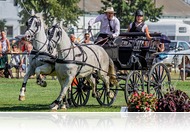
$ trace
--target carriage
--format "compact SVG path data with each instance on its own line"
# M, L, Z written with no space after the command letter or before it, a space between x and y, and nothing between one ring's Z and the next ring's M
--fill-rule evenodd
M171 80L170 73L166 65L160 62L155 62L155 58L157 54L157 49L156 44L161 38L162 34L158 33L150 34L153 38L152 40L147 40L144 33L139 33L122 33L114 40L109 40L105 34L99 34L104 38L102 42L97 42L96 45L101 45L105 50L108 53L109 57L113 60L117 74L116 75L118 82L118 86L110 86L110 90L114 93L114 97L110 98L106 96L106 92L105 85L100 79L96 79L96 90L100 97L96 97L99 104L104 106L108 106L112 105L116 98L119 90L124 92L125 101L127 102L130 94L136 91L141 92L145 91L149 93L155 94L156 97L162 97L165 92L170 88L171 84ZM90 96L91 87L87 81L83 78L78 78L74 80L68 96L71 98L73 105L77 107L86 105ZM97 78L95 74L93 78Z
M31 65L25 77L20 91L19 100L25 100L26 83L30 75L36 74L38 78L41 74L51 75L55 71L60 83L61 89L60 94L56 100L51 103L50 108L53 110L57 110L62 100L68 92L68 99L71 99L74 106L82 106L86 105L91 94L91 90L100 105L109 106L115 101L118 91L123 91L126 103L128 100L128 96L134 92L141 92L146 91L149 93L153 93L158 97L162 97L163 93L170 87L171 81L169 70L163 63L154 63L154 59L156 51L156 44L162 34L151 34L151 36L155 38L151 40L147 40L144 33L122 33L120 36L113 40L108 38L107 36L103 34L103 40L94 44L81 46L72 44L68 35L62 26L62 22L54 24L48 31L48 36L46 36L43 24L42 14L38 16L34 15L27 22L27 29L25 36L30 40L34 39L36 43L32 45L37 51L37 53L31 53L30 60ZM116 77L118 84L110 84L110 79L114 73L114 69L117 72L114 76ZM51 63L52 55L54 54L59 57L53 58L53 63ZM76 79L72 84L73 78L77 75ZM35 64L37 60L38 64ZM47 60L47 62L43 60Z

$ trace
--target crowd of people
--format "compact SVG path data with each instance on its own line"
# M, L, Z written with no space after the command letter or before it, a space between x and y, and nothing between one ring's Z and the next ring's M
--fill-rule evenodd
M14 76L12 70L14 68L15 68L16 78L18 78L23 75L20 73L25 72L26 72L26 67L28 64L26 63L29 63L27 59L28 59L27 57L28 55L31 51L33 49L32 44L24 39L22 39L19 41L18 42L14 40L11 42L7 39L5 31L1 31L0 48L0 77L13 78L14 78ZM8 55L10 55L10 59L8 59Z

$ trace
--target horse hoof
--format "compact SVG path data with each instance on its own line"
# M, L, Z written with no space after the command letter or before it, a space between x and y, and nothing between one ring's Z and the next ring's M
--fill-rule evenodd
M67 108L66 104L63 104L60 109L64 111L68 110L67 109Z
M41 82L40 86L42 87L46 87L47 86L47 82L46 81L42 81L44 82Z
M113 99L115 95L114 96L114 92L108 92L108 97L112 99Z
M95 98L100 98L101 94L98 92L94 93L92 93L92 97Z
M25 96L20 96L19 94L19 101L24 101L25 100Z
M51 108L52 113L53 112L57 111L57 110L59 106L56 104L55 106Z

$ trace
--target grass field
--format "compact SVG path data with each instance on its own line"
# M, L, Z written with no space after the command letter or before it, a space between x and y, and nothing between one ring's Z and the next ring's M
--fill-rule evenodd
M9 111L14 112L49 112L49 105L56 99L59 94L60 90L60 86L57 80L50 80L50 78L47 78L47 87L44 88L39 86L35 83L36 79L29 79L27 86L26 96L26 100L24 101L20 101L18 100L19 94L23 79L12 79L0 78L0 112L5 112ZM88 102L86 106L84 107L71 107L65 111L70 112L120 112L121 106L125 106L126 105L123 91L119 91L116 100L112 106L110 107L103 107L99 105L95 98L90 97ZM172 82L173 86L177 89L178 89L185 91L190 97L190 80L182 81L178 79L179 77L174 74L171 74L172 78ZM62 110L57 110L60 111L64 111Z

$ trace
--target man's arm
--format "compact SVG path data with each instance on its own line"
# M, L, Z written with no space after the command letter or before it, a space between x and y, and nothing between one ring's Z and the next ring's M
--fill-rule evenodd
M95 18L90 19L88 23L88 26L91 26L96 23L101 21L101 20L103 16L104 15L100 15Z
M115 37L119 36L120 32L120 23L118 19L116 19L115 34L114 32L113 37Z

